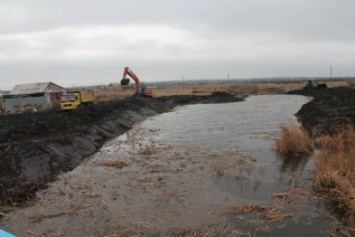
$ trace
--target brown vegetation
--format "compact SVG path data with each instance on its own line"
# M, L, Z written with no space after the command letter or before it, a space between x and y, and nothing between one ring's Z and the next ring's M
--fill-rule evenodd
M235 206L231 207L229 213L235 215L239 215L248 213L261 212L267 210L267 207L260 205L246 205L244 206Z
M312 153L313 151L313 144L312 139L308 136L307 132L300 128L297 124L293 123L293 124L287 126L283 126L281 127L282 131L281 134L280 139L277 140L276 145L277 151L282 155L308 155Z
M120 88L109 88L101 90L96 90L95 93L95 98L96 102L103 102L115 100L120 100L128 97L133 95L135 91L135 89L126 89L124 90Z
M303 85L303 81L281 81L279 82L247 82L223 84L195 85L187 85L167 86L159 88L153 88L153 97L169 96L174 95L190 95L194 94L203 95L208 95L214 92L225 92L241 98L251 95L280 94L284 94L292 90L302 89ZM123 99L129 97L135 93L135 88L131 87L127 88L119 87L113 87L95 91L96 102L100 102ZM326 81L327 86L330 87L346 86L350 83L345 80L334 80L332 81Z
M321 147L321 152L316 158L316 166L315 181L316 187L326 191L328 196L338 204L340 208L346 212L347 220L350 224L355 224L355 145L355 130L351 127L343 130L337 135L332 137L328 136L323 137L320 139Z
M353 127L350 126L333 136L324 136L317 138L317 142L320 147L320 153L315 157L316 161L314 182L316 188L320 191L325 193L328 199L333 201L337 204L337 208L341 209L345 214L347 222L352 225L355 224L355 132ZM300 128L295 124L287 126L283 126L281 136L277 141L277 151L283 155L291 155L298 154L307 155L312 153L314 146L312 140L303 129Z
M354 94L355 89L353 81L344 81L345 85L339 84L336 86L341 86L318 91L309 91L299 90L289 94L297 94L301 95L312 96L313 100L303 106L296 114L299 120L312 138L319 149L319 151L315 157L314 185L318 194L321 199L331 203L338 210L337 214L343 213L342 218L349 227L355 226L355 133L354 129L355 125ZM350 236L354 236L355 230L352 228ZM329 88L334 84L326 82Z

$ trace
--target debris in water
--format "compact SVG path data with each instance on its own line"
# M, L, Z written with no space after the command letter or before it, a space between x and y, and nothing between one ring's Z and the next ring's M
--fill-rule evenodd
M244 206L235 206L230 208L230 212L228 213L235 215L247 214L248 213L262 212L268 209L267 208L267 207L260 205L246 205Z
M102 166L111 167L115 167L120 169L129 165L126 162L122 161L105 161L107 162L103 162L98 165Z

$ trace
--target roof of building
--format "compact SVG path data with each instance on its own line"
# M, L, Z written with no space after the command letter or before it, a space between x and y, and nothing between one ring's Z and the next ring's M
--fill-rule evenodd
M10 95L24 95L42 93L50 92L63 91L64 93L65 89L64 88L57 85L51 82L42 82L38 83L33 83L16 85L10 93Z

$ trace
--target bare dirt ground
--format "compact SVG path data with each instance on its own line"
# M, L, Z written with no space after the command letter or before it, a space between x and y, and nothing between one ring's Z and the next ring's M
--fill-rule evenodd
M355 87L336 87L320 90L297 90L289 92L289 94L296 94L310 96L314 98L313 100L303 106L296 115L303 126L308 132L313 137L320 135L331 135L337 133L340 129L344 128L348 125L355 126Z

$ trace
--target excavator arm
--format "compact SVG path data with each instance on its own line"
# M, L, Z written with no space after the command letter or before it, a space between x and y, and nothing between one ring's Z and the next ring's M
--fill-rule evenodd
M131 77L135 82L136 86L136 93L139 94L152 95L152 91L150 88L146 88L146 87L139 79L135 74L129 67L125 67L123 72L123 76L120 83L122 84L120 85L128 85L130 80L131 79L127 78L127 75Z
M123 76L121 80L121 85L128 85L129 83L129 78L126 78L128 74L128 76L129 76L135 81L137 93L139 91L142 86L142 85L139 79L135 74L129 67L125 67L123 72Z

